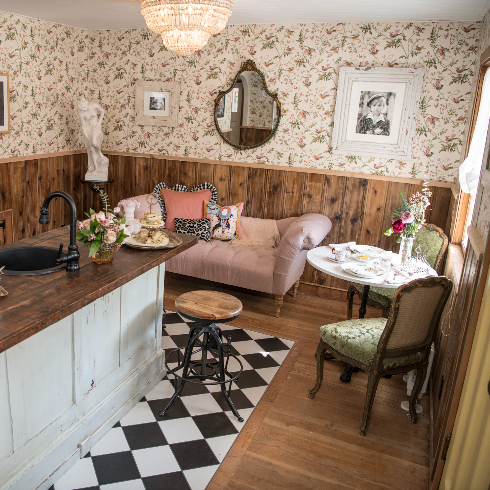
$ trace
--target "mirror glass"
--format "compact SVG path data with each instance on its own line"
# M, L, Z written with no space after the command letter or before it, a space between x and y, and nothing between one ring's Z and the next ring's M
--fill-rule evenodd
M232 89L225 94L220 94L215 103L215 123L218 131L225 141L235 147L242 149L253 148L266 142L274 133L279 122L280 108L277 98L273 98L266 90L262 78L258 72L249 70L239 72Z

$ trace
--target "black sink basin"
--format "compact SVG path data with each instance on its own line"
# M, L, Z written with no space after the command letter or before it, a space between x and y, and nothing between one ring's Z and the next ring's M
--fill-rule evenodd
M59 252L58 249L47 247L16 247L5 250L0 250L0 267L5 266L2 273L6 275L39 275L58 271L65 267L67 264L56 265L56 261Z

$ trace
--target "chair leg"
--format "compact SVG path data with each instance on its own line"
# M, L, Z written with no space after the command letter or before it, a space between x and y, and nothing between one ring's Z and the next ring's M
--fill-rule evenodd
M327 345L321 340L320 341L317 348L316 355L317 379L315 386L309 391L309 398L313 399L316 393L320 388L323 380L324 356L327 349Z
M380 376L372 372L369 372L368 377L368 383L367 387L365 405L364 410L363 417L360 429L360 435L365 436L366 432L369 422L372 408L377 388L380 378Z
M298 288L299 288L300 281L299 279L294 283L293 287L293 291L292 294L293 298L296 298Z
M353 305L353 299L355 292L354 288L349 287L349 289L347 293L347 320L351 320L352 319Z
M280 312L283 302L283 296L281 295L276 295L275 298L276 312L275 316L277 317L275 318L279 318Z
M427 365L417 369L416 378L409 401L409 415L412 423L416 423L418 418L416 410L417 401L422 387L427 374Z

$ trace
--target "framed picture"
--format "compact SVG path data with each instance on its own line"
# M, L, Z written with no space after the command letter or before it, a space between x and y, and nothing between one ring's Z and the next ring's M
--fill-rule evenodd
M178 124L178 118L180 91L180 83L176 82L140 81L136 83L136 95L135 100L136 124L144 126L161 126L176 127Z
M354 155L403 160L410 160L422 88L424 72L423 68L362 68L342 67L340 69L332 141L332 152L345 155Z
M225 113L225 103L226 99L223 95L219 101L216 108L216 115L217 119L222 118L224 117Z
M9 74L0 74L0 133L6 133L10 132L9 122L10 120L9 95Z

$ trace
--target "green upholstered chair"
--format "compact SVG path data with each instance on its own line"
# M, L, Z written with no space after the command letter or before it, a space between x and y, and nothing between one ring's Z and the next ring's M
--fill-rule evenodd
M324 355L327 350L336 358L368 372L368 382L363 416L360 431L360 435L365 435L368 425L375 395L379 380L383 376L408 372L417 368L416 379L409 402L409 413L412 423L417 422L416 402L426 376L431 345L434 340L443 311L452 289L452 282L445 277L439 276L414 280L396 289L388 318L355 319L326 325L320 328L321 338L316 351L317 375L316 385L310 390L309 397L313 399L322 384Z
M413 246L413 252L420 245L423 254L427 256L427 260L432 267L440 274L444 255L448 245L448 239L442 229L432 224L423 224L422 227L415 236ZM378 308L382 310L382 316L386 318L388 315L395 290L381 287L372 286L369 291L367 305ZM353 299L355 293L361 300L363 292L363 285L351 282L347 294L347 319L352 319Z

